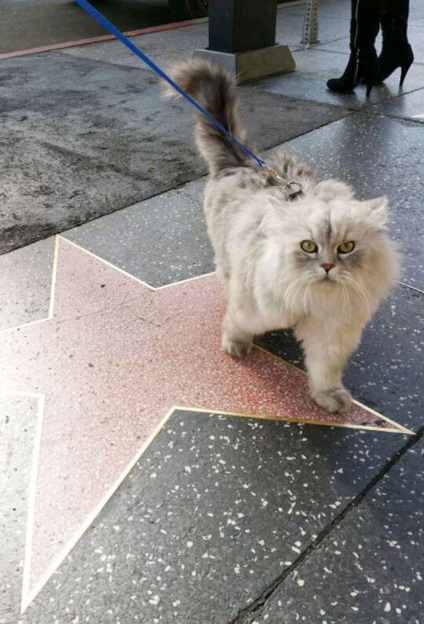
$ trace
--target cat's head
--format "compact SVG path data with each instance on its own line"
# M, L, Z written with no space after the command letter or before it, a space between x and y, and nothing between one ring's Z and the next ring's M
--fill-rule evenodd
M280 245L281 270L293 285L292 295L298 292L300 297L306 288L318 290L322 293L331 293L332 289L346 292L346 288L357 292L358 296L368 300L372 299L372 291L382 294L391 287L397 275L397 255L385 229L388 205L387 198L383 197L366 201L360 201L354 198L351 189L345 184L329 180L318 184L302 198L293 202L288 209L281 210L277 218L279 224L277 237L273 237L273 245Z

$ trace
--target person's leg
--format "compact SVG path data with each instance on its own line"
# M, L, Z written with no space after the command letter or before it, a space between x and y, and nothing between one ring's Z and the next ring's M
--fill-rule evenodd
M407 38L407 30L409 11L409 0L385 0L382 11L381 24L383 40L382 51L379 58L380 70L379 80L383 81L394 71L400 66L401 69L400 87L402 85L408 71L414 59L412 49Z
M367 85L367 97L378 76L378 60L374 45L379 30L381 15L381 0L352 0L351 7L350 40L351 54L346 68L341 78L331 79L327 82L327 87L334 91L342 93L351 92L358 83L360 79L364 79Z

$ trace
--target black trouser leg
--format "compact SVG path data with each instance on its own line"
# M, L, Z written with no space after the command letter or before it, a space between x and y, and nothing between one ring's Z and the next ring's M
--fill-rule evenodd
M407 23L409 15L409 0L384 0L382 4L382 16L389 16L397 20Z
M381 0L351 0L350 49L352 50L360 48L373 47L380 27L380 20L382 11Z
M399 67L401 68L401 74L400 85L402 85L408 71L414 59L412 48L408 42L407 33L409 10L409 0L385 0L383 4L381 22L383 41L382 51L379 58L380 68L380 80L384 80L394 71Z
M332 79L327 82L328 88L336 92L345 93L353 90L361 78L366 80L368 96L378 76L378 62L374 44L380 27L381 9L381 0L352 0L351 7L350 38L350 46L351 52L348 64L342 76L337 79Z

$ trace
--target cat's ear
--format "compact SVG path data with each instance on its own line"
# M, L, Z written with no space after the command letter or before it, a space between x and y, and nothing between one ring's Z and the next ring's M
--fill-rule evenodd
M375 225L380 227L384 227L386 225L388 217L388 200L386 196L383 196L378 198L373 199L362 202L368 209L370 213L370 217Z

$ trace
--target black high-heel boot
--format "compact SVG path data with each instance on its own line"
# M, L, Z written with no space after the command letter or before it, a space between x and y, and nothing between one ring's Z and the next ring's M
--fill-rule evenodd
M366 93L367 98L370 95L372 88L377 81L379 76L379 67L377 54L373 46L367 49L362 49L352 50L348 63L344 72L340 78L334 78L327 81L327 87L331 90L340 93L352 93L359 82L364 82L367 88Z
M351 93L360 81L365 81L367 88L366 95L370 95L373 85L377 82L379 74L378 60L374 45L380 24L380 0L352 0L351 7L350 38L350 46L351 52L347 66L341 77L330 79L327 83L327 87L331 90L340 93Z
M387 11L382 17L381 21L383 40L382 51L379 58L380 69L379 80L382 81L386 80L397 68L401 68L400 87L402 87L406 76L414 60L414 55L407 38L407 25L409 9L409 0L392 0L392 2L388 2Z
M382 82L388 78L397 68L401 68L400 82L398 86L402 87L407 74L414 60L414 55L411 47L409 43L403 44L403 46L395 45L387 43L379 57L380 68L379 81Z
M407 74L414 60L414 56L410 44L408 44L410 53L409 55L409 59L404 59L401 63L401 74L400 79L399 86L402 87Z

